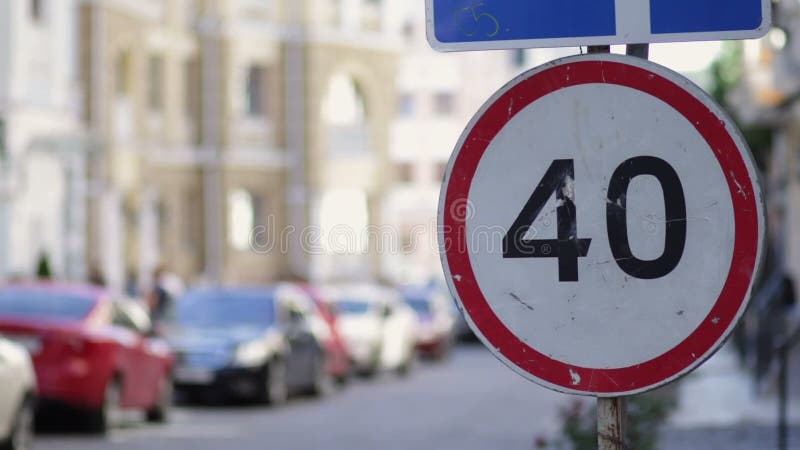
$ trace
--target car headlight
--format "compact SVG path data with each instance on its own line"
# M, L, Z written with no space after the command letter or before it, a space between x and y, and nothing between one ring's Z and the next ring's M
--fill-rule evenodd
M239 345L236 350L234 360L234 365L249 367L261 365L266 361L268 354L268 348L260 341L251 341Z

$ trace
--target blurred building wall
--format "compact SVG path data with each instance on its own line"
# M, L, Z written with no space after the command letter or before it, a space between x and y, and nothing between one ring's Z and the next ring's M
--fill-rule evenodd
M772 144L770 148L754 148L750 150L764 155L763 179L767 193L768 241L774 251L770 257L776 260L772 265L784 271L797 283L800 278L800 184L798 160L800 156L800 105L797 101L800 97L800 43L790 37L800 32L800 6L795 2L782 2L774 6L774 28L762 39L742 42L741 59L742 81L729 99L745 126L761 126L772 130Z
M0 276L7 279L32 276L41 258L45 258L56 277L81 280L86 274L86 257L87 234L85 226L87 179L85 167L90 147L80 120L79 83L77 66L76 3L72 0L39 3L23 0L0 1L0 105L0 255Z
M160 261L186 279L231 282L269 282L292 274L320 279L351 276L374 270L376 255L337 255L320 245L299 247L307 227L323 222L318 215L328 191L357 190L367 198L369 221L377 224L387 176L388 121L393 111L397 28L387 10L394 1L337 3L333 0L282 1L210 0L82 2L81 13L82 73L87 84L86 120L102 147L102 156L92 168L104 197L91 205L90 234L96 237L89 259L99 262L112 285L121 285L128 271L146 277ZM357 88L364 115L357 124L332 124L322 112L333 82L343 76ZM266 247L260 247L247 230L261 229L270 234ZM286 236L287 225L294 226L294 234Z
M425 280L439 273L435 218L441 178L454 143L469 118L494 90L535 61L521 52L442 54L432 52L424 39L424 3L395 0L12 0L0 3L0 27L6 34L0 47L0 87L0 99L25 98L25 109L10 100L0 103L7 130L4 146L12 157L1 166L10 175L0 180L0 269L6 274L32 272L39 251L50 254L59 276L82 280L90 269L100 272L111 287L148 286L152 272L160 264L190 282L262 283L297 276L319 281L382 278L398 282ZM44 5L46 21L30 19L32 4ZM26 176L47 178L47 183L25 185Z

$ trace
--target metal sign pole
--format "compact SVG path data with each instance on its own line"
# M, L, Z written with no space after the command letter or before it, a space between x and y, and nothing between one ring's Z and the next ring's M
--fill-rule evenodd
M613 397L609 398L597 398L597 418L598 446L599 450L624 450L628 448L626 444L626 404L627 402L625 397Z

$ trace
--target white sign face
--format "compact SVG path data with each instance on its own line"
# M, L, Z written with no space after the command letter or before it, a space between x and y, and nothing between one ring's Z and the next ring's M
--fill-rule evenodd
M759 261L764 228L762 197L751 156L733 124L701 90L679 75L647 61L615 55L588 55L563 59L525 73L492 97L465 130L450 162L440 202L440 241L443 264L452 290L477 335L502 360L523 375L550 388L571 393L612 396L650 390L694 369L721 345L745 309Z
M770 27L770 0L579 0L561 1L539 0L488 2L476 0L426 0L427 28L428 41L435 50L450 51L640 43L758 38L764 35Z

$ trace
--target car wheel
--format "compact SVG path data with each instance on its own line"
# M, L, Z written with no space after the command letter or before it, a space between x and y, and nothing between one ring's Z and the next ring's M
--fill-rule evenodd
M369 365L363 368L358 371L359 376L366 378L373 378L377 373L377 363L370 363Z
M404 377L408 376L410 373L414 363L416 353L414 349L409 350L406 358L396 370L396 372L399 376Z
M117 379L112 379L107 385L104 393L103 404L100 409L94 412L91 419L91 427L94 432L105 433L121 425L122 419L121 401L122 389L121 382Z
M167 421L170 413L173 402L173 389L171 380L169 376L165 375L159 382L158 398L156 404L146 412L146 421L153 423L163 423Z
M331 393L333 389L333 377L328 371L325 362L325 352L320 352L314 360L314 364L313 383L310 389L311 394L319 397L327 395Z
M381 359L381 352L382 348L379 344L372 352L369 362L358 370L358 375L366 378L370 378L374 377L377 373L380 365Z
M344 388L348 384L350 380L351 374L350 375L351 369L349 368L343 373L339 374L334 377L335 382L338 388L340 389Z
M33 433L34 413L34 403L29 399L25 399L16 414L10 435L0 448L4 450L30 450L32 447L34 432Z
M288 396L288 390L287 371L285 362L279 359L274 359L268 363L264 371L264 382L261 397L262 402L275 406L286 403Z
M452 338L445 337L439 345L434 355L434 359L438 361L442 361L447 359L450 353L452 345Z

